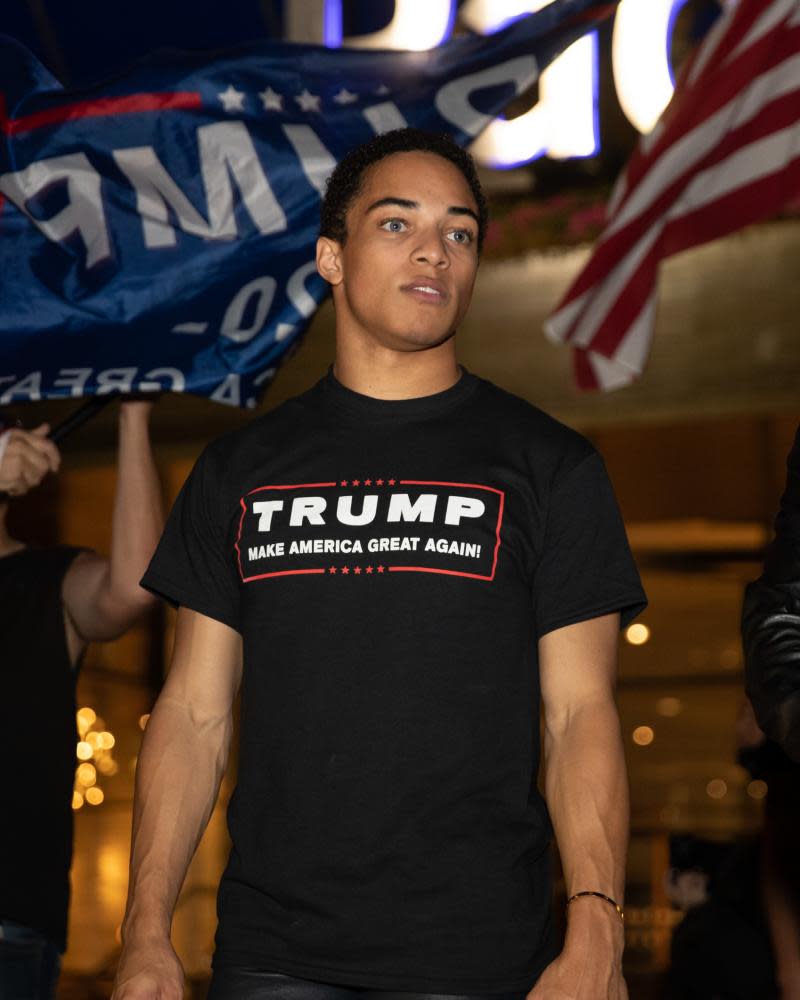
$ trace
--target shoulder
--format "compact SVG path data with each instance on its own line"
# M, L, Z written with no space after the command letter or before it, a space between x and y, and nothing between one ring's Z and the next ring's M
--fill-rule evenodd
M594 446L584 435L555 418L530 402L484 379L480 379L482 391L480 395L481 405L486 408L486 419L497 425L497 429L502 431L504 440L524 454L540 468L549 468L555 476L566 475L588 458L599 455Z
M311 393L305 393L285 401L273 409L253 419L246 425L211 441L201 452L195 468L210 476L223 476L218 482L220 486L231 479L238 481L243 471L254 464L262 462L286 447L286 442L290 437L302 432L309 413L307 398Z

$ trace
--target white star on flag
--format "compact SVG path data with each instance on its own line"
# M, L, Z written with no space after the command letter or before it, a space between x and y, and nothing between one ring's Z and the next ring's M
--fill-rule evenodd
M217 95L222 103L226 111L239 111L243 110L243 105L245 94L237 90L230 84L227 89Z
M294 99L303 111L308 112L319 112L320 108L319 106L321 98L312 94L305 88L302 93Z
M283 97L269 86L264 91L260 92L259 96L262 102L264 111L283 111Z
M354 103L358 100L358 96L356 94L349 91L343 87L333 98L334 102L342 106Z

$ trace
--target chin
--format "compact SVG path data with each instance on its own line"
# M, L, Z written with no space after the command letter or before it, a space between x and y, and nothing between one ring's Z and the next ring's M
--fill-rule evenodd
M418 328L414 329L399 331L391 336L392 345L395 349L409 351L416 351L432 349L440 346L450 340L455 333L455 329L448 328L444 331L440 328L433 330L429 328Z

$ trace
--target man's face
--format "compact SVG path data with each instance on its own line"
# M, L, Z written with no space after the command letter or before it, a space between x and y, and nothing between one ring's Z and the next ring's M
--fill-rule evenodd
M452 336L469 305L477 268L478 209L466 179L452 163L434 154L422 152L392 154L367 170L362 187L347 213L347 239L344 247L321 238L319 248L320 272L334 287L338 332L360 341L403 352L422 350L440 345ZM335 256L336 267L327 268Z

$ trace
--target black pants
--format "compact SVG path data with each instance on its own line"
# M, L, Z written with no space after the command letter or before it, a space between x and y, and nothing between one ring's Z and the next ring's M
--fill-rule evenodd
M254 969L215 969L207 1000L524 1000L526 991L491 994L439 994L377 990L358 987L350 987L321 983Z

